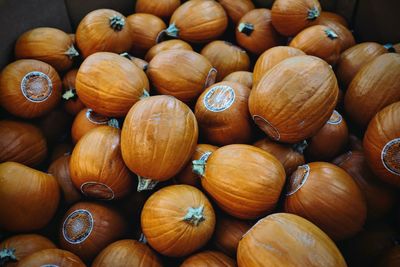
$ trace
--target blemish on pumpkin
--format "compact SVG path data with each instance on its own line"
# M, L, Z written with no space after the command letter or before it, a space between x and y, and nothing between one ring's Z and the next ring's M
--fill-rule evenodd
M72 244L77 244L81 243L87 239L91 233L93 229L94 222L92 214L88 211L83 209L75 210L75 211L68 215L63 224L62 230L64 239Z
M381 155L381 160L384 166L387 170L393 174L398 175L400 176L400 138L397 138L390 141L386 144L382 150Z
M46 100L52 93L53 88L52 83L49 77L45 74L41 72L37 71L33 71L26 74L23 78L20 85L21 91L25 98L32 102L42 102Z
M327 123L330 124L334 125L339 124L342 122L342 116L335 110L334 109L333 113Z
M114 199L115 196L113 191L110 187L105 184L97 182L86 182L81 185L80 189L81 191L84 195L98 199L106 200L110 200Z
M295 194L306 182L310 172L310 168L308 164L300 166L299 166L295 172L291 175L286 196L289 196Z
M262 117L258 115L253 115L253 119L254 121L260 129L266 133L269 137L276 141L279 141L280 139L280 134L278 130L268 121Z

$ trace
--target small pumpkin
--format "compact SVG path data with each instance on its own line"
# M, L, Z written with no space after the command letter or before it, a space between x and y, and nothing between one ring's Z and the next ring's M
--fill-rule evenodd
M276 0L273 4L271 9L272 17L272 23L275 29L281 34L285 36L294 36L304 29L310 26L320 15L321 11L321 7L318 0Z
M194 187L187 185L173 185L165 187L154 193L150 197L146 202L141 213L141 224L143 232L150 246L154 248L157 252L170 257L180 257L188 255L194 252L204 246L212 236L215 225L215 215L211 204L207 198L201 191Z
M62 80L63 91L62 96L63 101L64 99L64 105L63 103L64 108L69 114L74 115L78 114L81 110L85 108L85 106L79 98L76 92L76 88L75 83L76 77L78 70L76 69L72 69L65 74Z
M251 0L238 0L234 1L226 0L219 0L218 2L220 3L225 10L227 14L234 24L236 25L243 16L248 12L254 9L255 9L255 7Z
M59 186L55 178L50 175L15 162L6 162L0 164L0 214L3 214L0 218L0 227L6 231L19 232L26 232L40 229L47 225L54 215L57 209L60 197Z
M154 1L142 0L138 0L136 1L135 12L138 13L145 13L152 14L159 17L164 19L168 19L179 6L180 6L181 2L180 0L162 0Z
M344 104L346 112L351 120L362 127L366 127L377 112L386 106L400 100L400 54L392 53L386 53L377 57L362 67L355 76L349 86L346 93Z
M322 25L328 27L334 31L337 34L338 38L337 38L340 44L340 51L342 52L356 44L354 37L350 30L346 27L344 26L340 23L333 20L318 20L316 21L317 25Z
M313 21L312 25L326 25L323 23L330 23L328 22L338 23L347 28L348 28L348 24L345 18L342 16L336 13L326 11L322 11L317 19Z
M253 84L253 73L246 71L236 71L226 76L223 80L223 81L240 83L250 89L252 88Z
M110 124L111 122L110 118L101 115L96 113L91 109L86 108L82 110L81 110L76 116L73 122L71 130L71 135L73 143L76 144L86 133L95 128L106 125Z
M15 46L15 57L18 59L34 59L42 61L49 64L58 71L64 71L70 69L73 63L73 58L79 56L79 54L75 48L72 40L68 34L59 29L46 27L38 27L30 30L22 34L17 40Z
M235 261L231 258L220 252L214 251L204 251L199 253L198 253L191 256L184 261L180 266L181 267L200 267L205 266L226 267L235 267L237 266Z
M363 142L365 155L369 165L374 173L383 181L398 187L400 187L400 167L399 163L400 151L400 101L387 106L376 114L369 124L364 136Z
M89 13L82 19L77 28L76 33L76 39L77 45L84 59L97 52L109 52L120 53L128 51L132 44L132 39L130 25L122 14L114 10L108 9L98 9Z
M196 100L203 90L213 84L215 81L217 73L216 69L212 66L208 59L196 52L184 50L168 50L158 54L150 61L147 73L152 85L154 86L158 93L163 94L171 95L184 102L190 102Z
M30 255L30 256L26 257L18 263L18 266L24 267L39 266L67 266L82 267L86 267L86 266L79 257L72 253L66 250L57 249L53 248L39 251Z
M153 47L149 49L145 56L145 61L149 62L159 53L163 51L170 50L176 50L180 49L184 50L193 51L192 47L187 42L177 39L172 39L174 40L170 40L164 41L153 46Z
M22 59L9 64L4 68L0 74L0 103L3 108L13 115L24 118L34 118L44 115L54 108L59 103L61 96L61 81L55 69L48 64L37 60L27 59Z
M287 59L281 62L267 72L256 86L251 91L249 99L249 109L254 121L272 140L290 143L296 143L312 136L322 127L332 114L338 98L338 85L333 71L329 65L324 61L316 57L310 56L295 56Z
M272 47L276 46L280 44L282 39L276 31L272 25L271 20L271 12L269 9L262 8L258 9L254 9L245 14L239 21L235 31L236 35L236 40L238 44L250 52L254 54L258 55L262 53L266 50Z
M250 67L250 59L245 50L244 50L237 46L225 41L218 41L209 42L201 51L201 54L209 60L213 67L217 68L217 76L216 80L220 81L224 78L229 74L236 71L248 71Z
M324 162L313 162L299 167L292 175L289 181L284 207L285 212L296 214L309 220L319 227L334 240L342 240L351 237L361 230L365 221L367 212L365 200L360 189L350 175L342 169L332 164Z
M134 57L128 53L127 52L120 54L120 55L128 59L133 63L140 69L144 71L146 71L148 67L148 62L140 58Z

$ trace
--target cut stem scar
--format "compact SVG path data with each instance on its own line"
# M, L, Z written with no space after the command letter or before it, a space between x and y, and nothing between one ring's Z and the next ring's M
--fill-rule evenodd
M183 221L185 221L194 226L198 226L201 222L205 220L204 213L203 215L204 206L202 205L196 208L190 207L188 210L187 214L183 217Z
M158 181L153 180L145 178L142 177L138 175L138 181L137 192L139 192L147 190L151 190L155 188L155 187L158 183Z

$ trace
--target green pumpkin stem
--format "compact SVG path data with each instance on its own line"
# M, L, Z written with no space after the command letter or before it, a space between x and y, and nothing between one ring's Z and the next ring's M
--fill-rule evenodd
M149 92L145 89L143 89L143 93L141 97L139 98L141 99L145 99L149 97L150 97L150 96Z
M18 260L15 255L15 249L13 248L5 248L1 250L0 251L0 266L4 266L7 262L13 261L14 262Z
M338 36L332 29L329 29L325 30L326 35L332 40L337 39L338 37Z
M196 208L191 207L189 208L187 213L186 214L183 218L183 222L184 221L194 226L198 226L201 222L205 220L204 213L203 215L204 206L202 205Z
M73 100L77 99L76 89L74 88L70 88L70 89L64 92L62 96L62 99L67 100Z
M119 55L126 58L130 60L132 59L132 56L127 52L122 52L124 53L120 53Z
M145 191L146 190L151 190L155 188L155 187L158 183L158 181L155 181L150 179L144 178L138 175L138 181L137 192Z
M205 171L205 167L206 161L204 160L193 160L192 163L192 172L201 177L203 176Z
M393 45L394 44L388 43L384 45L383 45L386 50L391 53L396 53L396 51Z
M292 149L298 153L303 154L305 150L308 146L308 144L306 140L302 140L304 141L297 143L293 145L292 144Z
M65 55L66 55L71 59L75 57L79 56L79 52L77 51L73 45L71 45L65 53Z
M143 244L147 244L147 239L144 234L145 233L141 233L140 237L139 237L138 241Z
M119 128L119 123L117 119L113 118L111 118L107 123L108 126L119 129L120 127Z
M120 31L124 28L125 24L125 19L122 17L118 15L114 15L109 19L110 25L111 28L115 31Z
M245 34L245 35L250 36L251 34L254 30L254 25L249 23L240 23L238 27L238 31Z
M179 34L179 30L176 26L175 23L171 23L173 24L170 24L168 28L164 31L163 32L167 35L171 37L178 38Z
M308 10L308 14L307 19L309 20L313 20L317 19L320 15L320 11L319 10L316 6L314 7L313 8Z

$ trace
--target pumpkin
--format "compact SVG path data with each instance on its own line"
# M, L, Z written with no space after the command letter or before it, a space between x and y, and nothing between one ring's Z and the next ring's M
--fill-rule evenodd
M308 145L305 151L308 159L324 161L330 160L337 156L346 148L348 141L348 128L346 123L344 119L339 112L338 113L335 109L330 118L322 128L308 141Z
M96 112L106 116L122 117L126 115L132 105L138 101L143 94L148 94L149 87L149 83L145 73L129 60L116 54L105 52L100 52L92 55L85 59L79 69L76 79L76 88L78 95L81 100L87 107L92 109Z
M135 55L143 55L153 46L157 44L160 40L161 34L166 28L166 24L158 17L154 15L150 14L141 13L137 13L127 17L127 21L130 25L131 32L131 36L133 41L130 51Z
M0 214L3 214L0 218L0 226L3 230L15 232L23 232L37 230L43 228L53 217L57 209L59 201L60 195L58 183L54 177L50 175L15 162L6 162L0 164Z
M221 209L228 214L240 219L254 219L270 212L275 208L277 203L285 181L285 173L282 164L271 154L259 148L253 146L241 144L235 144L222 147L213 152L206 162L200 161L195 161L194 168L195 172L202 176L201 181L202 187Z
M0 162L9 161L18 162L28 166L34 166L40 164L47 157L47 147L46 140L40 129L30 124L21 122L6 120L2 120L0 123Z
M206 144L198 144L195 149L195 151L192 156L190 161L182 171L178 173L175 177L175 181L180 184L185 184L189 185L194 186L200 189L201 188L201 184L200 177L193 172L193 161L196 160L205 160L205 162L212 153L213 152L219 148L217 147L212 145Z
M397 245L390 250L383 256L379 266L382 267L395 267L400 265L400 245Z
M243 16L248 12L254 9L255 9L255 7L251 0L238 0L236 1L222 0L217 1L220 3L225 10L227 14L234 24L236 25Z
M316 21L317 25L322 25L328 27L334 31L337 35L338 36L337 38L340 44L340 51L342 52L351 47L355 45L356 43L353 35L348 28L347 28L340 23L332 20L318 20Z
M366 127L377 112L386 106L400 100L400 54L392 53L386 53L377 57L362 67L358 73L355 76L349 86L345 96L345 110L351 120L362 127Z
M170 17L176 9L180 6L181 2L180 0L161 0L155 1L141 0L137 0L136 3L135 12L138 13L145 13L152 14L159 17L166 19Z
M332 114L338 98L338 87L335 75L330 66L324 61L318 58L311 56L299 56L286 59L267 72L255 87L251 91L249 99L249 109L253 119L260 129L264 131L272 140L291 143L296 143L312 136L326 123Z
M3 108L13 115L24 118L33 118L41 116L47 113L57 105L61 97L61 81L55 69L48 64L37 60L27 59L22 59L9 64L4 68L0 74L0 103Z
M2 266L9 267L15 267L18 263L12 261L20 261L26 257L34 253L45 249L56 248L55 244L47 238L37 234L20 234L9 237L0 243L0 262Z
M239 220L231 217L225 216L218 217L214 236L214 240L213 242L216 248L226 254L236 259L236 254L238 245L240 240L241 240L243 235L251 228L252 224L246 221Z
M395 205L395 198L394 191L379 181L373 174L367 163L364 153L360 151L350 151L336 158L333 163L343 169L349 174L350 174L361 190L365 198L367 206L367 214L369 219L378 219L389 213Z
M134 57L128 53L124 52L126 53L119 54L122 56L128 59L133 63L140 69L144 71L146 71L148 67L148 62L140 58Z
M335 65L340 55L340 45L337 33L330 28L322 25L316 25L305 29L295 36L290 43L289 46L299 49L306 53L306 54L316 56L324 60L331 65Z
M263 53L260 56L257 60L253 72L253 84L256 85L260 81L264 74L277 64L286 59L291 57L305 55L305 53L299 49L293 47L285 46L277 46L267 50Z
M377 113L371 121L365 133L363 142L366 159L373 172L383 181L398 187L400 187L400 167L399 163L400 151L400 101L388 106Z
M39 251L30 255L30 256L26 257L18 263L18 266L24 267L39 266L67 266L82 267L86 267L86 266L79 257L68 251L54 248L52 249L48 249Z
M238 44L250 52L254 54L258 55L262 53L266 50L272 47L279 45L281 43L282 39L276 31L272 25L271 20L271 10L262 8L260 9L254 9L245 14L240 20L236 28L235 35L236 33L236 40Z
M237 259L239 267L256 266L304 266L347 267L346 263L343 257L333 241L322 231L317 226L305 219L292 214L282 213L275 213L264 218L257 222L243 237L239 243Z
M76 144L86 133L95 128L106 125L110 124L111 122L109 118L96 113L91 109L86 108L82 110L76 115L76 116L73 122L71 130L71 135L73 143Z
M264 138L254 143L253 145L264 150L269 153L275 156L282 164L285 170L286 176L290 176L297 168L299 166L305 164L305 161L303 153L304 150L307 145L307 143L302 142L298 144L292 145L277 143L272 141L267 138Z
M154 248L157 252L170 257L180 257L188 255L194 252L204 246L212 236L215 225L215 215L211 204L207 198L201 191L194 187L187 185L173 185L165 187L154 193L150 197L146 202L141 213L141 224L143 232L150 246Z
M51 163L48 169L48 173L52 175L56 178L59 185L63 194L63 200L66 204L70 205L80 200L81 196L78 190L74 186L71 180L70 171L70 161L71 155L63 155Z
M216 81L220 81L224 78L229 74L236 71L248 71L250 67L250 61L249 57L246 52L246 51L237 46L225 41L213 41L206 45L201 51L201 55L207 58L214 68L218 69Z
M318 0L276 0L273 4L271 9L272 19L272 23L275 29L281 34L285 36L294 36L304 29L310 26L320 15L321 11L321 7Z
M312 22L312 25L326 25L323 23L327 23L331 22L340 24L345 27L348 28L348 24L345 18L340 15L336 13L326 11L322 11L317 19Z
M61 248L69 251L77 255L84 261L90 261L96 257L106 246L119 239L123 236L126 230L126 224L121 215L111 208L103 204L84 202L78 202L69 209L62 220L62 224L59 233L59 243Z
M74 115L78 114L81 110L85 108L85 106L79 98L76 92L75 82L77 73L79 71L76 69L72 69L63 76L62 83L63 89L62 98L64 101L64 105L63 103L64 108L69 114Z
M158 54L150 61L147 74L152 84L159 94L164 94L171 95L184 102L188 102L196 100L203 90L211 85L215 82L217 71L213 67L207 58L193 51L181 50L168 50Z
M386 49L381 45L377 43L373 42L365 42L356 45L346 50L341 54L337 65L336 74L339 82L346 88L350 83L354 77L357 73L363 66L382 54L386 53Z
M172 15L169 26L166 30L165 33L169 36L181 39L188 42L199 43L204 43L216 39L223 34L228 24L228 19L226 13L221 5L217 2L213 0L189 0L177 8Z
M235 267L237 266L235 261L231 258L220 252L214 251L204 251L199 253L198 253L191 256L184 261L180 266L181 267L201 267L205 266L226 267Z
M159 53L163 51L170 50L176 50L180 49L184 50L193 51L192 47L187 42L177 39L172 39L174 40L170 40L164 41L153 46L153 47L149 49L145 56L145 61L149 62Z
M114 10L108 9L97 9L87 14L80 22L76 31L76 39L77 45L84 59L85 58L97 52L108 52L121 53L129 50L132 44L132 39L130 25L122 14Z
M161 261L159 260L157 256L147 245L134 240L125 239L117 241L109 245L99 253L99 254L95 259L91 267L104 267L108 266L121 267L125 267L129 266L134 267L161 267L162 265Z
M122 159L120 144L120 130L116 128L108 126L103 126L94 129L81 138L74 148L71 156L70 165L70 173L73 184L85 195L97 199L108 200L117 199L127 195L132 190L132 178Z
M284 207L285 212L293 213L303 217L314 223L319 227L334 240L342 240L351 237L361 230L365 221L367 209L365 201L361 191L351 176L341 168L330 163L322 162L313 162L299 167L291 176L289 182Z
M48 63L58 71L64 71L70 69L73 63L73 58L79 55L74 46L73 41L68 34L59 29L46 27L41 27L32 29L22 34L17 40L15 46L15 57L18 59L36 59Z
M253 84L253 73L246 71L236 71L224 77L223 81L240 83L241 84L250 89L252 88Z

